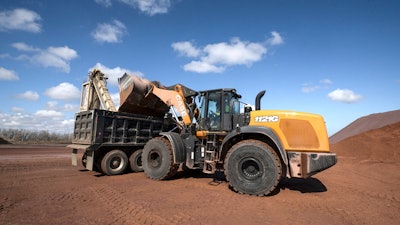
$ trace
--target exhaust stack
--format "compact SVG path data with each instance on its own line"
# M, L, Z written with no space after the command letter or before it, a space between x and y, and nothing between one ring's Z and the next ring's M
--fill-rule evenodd
M256 97L255 104L255 110L260 110L260 103L261 99L264 95L266 91L264 90L260 92L259 92Z

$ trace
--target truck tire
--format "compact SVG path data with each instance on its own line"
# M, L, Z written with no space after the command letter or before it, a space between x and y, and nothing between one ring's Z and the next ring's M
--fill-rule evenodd
M85 151L83 155L82 154L82 158L81 161L84 168L86 168L87 162L87 152Z
M244 194L262 196L271 194L277 187L282 177L282 168L280 159L273 149L266 143L256 140L245 140L234 145L229 151L225 159L224 166L225 175L231 188L235 191Z
M128 160L127 156L123 151L119 150L113 150L104 155L104 156L101 162L101 169L104 174L109 175L119 175L124 173L126 168L128 164Z
M169 178L173 176L177 171L180 165L175 165L173 161L173 157L172 148L170 143L167 139L160 137L156 137L147 142L143 150L142 156L142 160L143 166L144 171L149 178L156 180L164 180Z
M134 151L129 158L130 167L133 172L143 172L142 155L143 150L141 149Z

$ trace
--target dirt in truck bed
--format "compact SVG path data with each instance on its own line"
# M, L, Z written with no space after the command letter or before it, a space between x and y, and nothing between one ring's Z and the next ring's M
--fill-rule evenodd
M213 176L196 173L179 172L173 179L166 181L154 181L147 178L144 173L129 173L118 176L106 176L71 165L71 149L59 145L39 146L0 145L0 224L153 224L399 224L400 198L399 188L400 184L399 163L369 160L358 160L353 157L339 157L337 165L309 179L293 179L282 181L279 192L270 197L257 197L238 194L229 189L228 184L223 181L223 176L218 177L219 182L213 182Z

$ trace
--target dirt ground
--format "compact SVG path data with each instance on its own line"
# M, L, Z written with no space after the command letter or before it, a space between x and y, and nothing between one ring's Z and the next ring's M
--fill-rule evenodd
M275 196L259 197L237 194L230 190L225 182L213 182L213 176L180 172L174 179L167 181L154 181L147 179L144 173L130 173L118 176L106 176L71 165L71 150L62 146L30 146L0 145L0 224L158 224L400 224L400 182L399 163L368 160L359 160L353 157L339 157L337 165L309 179L294 179L286 180L281 183L281 190Z

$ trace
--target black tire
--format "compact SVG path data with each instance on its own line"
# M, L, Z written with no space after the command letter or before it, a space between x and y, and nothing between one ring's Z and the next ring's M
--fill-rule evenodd
M113 150L104 155L104 156L101 162L101 169L104 174L109 175L119 175L124 173L126 168L128 164L128 160L127 156L123 151L119 150Z
M130 167L133 172L143 172L142 155L143 150L142 149L138 149L140 150L136 150L134 153L133 152L129 158Z
M87 162L87 152L85 151L83 155L82 154L82 158L81 161L84 168L86 168Z
M234 145L229 151L225 159L224 166L225 175L232 189L237 192L244 194L262 196L271 194L277 187L282 177L282 168L280 159L272 148L267 144L263 142L255 140L245 140Z
M160 137L156 137L147 142L143 150L142 156L142 160L143 166L144 171L149 178L156 180L164 180L169 178L176 174L176 173L180 165L175 165L173 161L173 157L172 148L170 143L167 139Z

